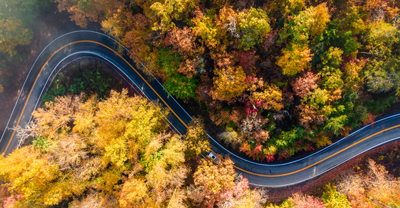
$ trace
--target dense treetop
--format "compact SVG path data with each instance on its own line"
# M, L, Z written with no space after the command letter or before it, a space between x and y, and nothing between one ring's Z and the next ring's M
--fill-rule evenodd
M83 1L57 0L60 10L68 10L78 25L85 26L88 20L101 22L104 31L122 42L160 80L171 94L185 102L205 107L210 119L225 132L220 137L225 143L258 160L285 159L300 151L311 151L329 144L335 136L346 136L351 129L368 122L398 99L400 75L398 64L398 47L399 35L397 22L387 22L398 15L400 5L397 1L381 0L318 1L291 0L287 1L268 1L262 2L250 0L237 1L203 0L190 1L180 0L135 1L93 0Z
M48 207L69 202L70 207L188 207L192 204L202 206L212 207L216 204L230 204L244 207L249 200L257 207L266 199L265 193L257 190L250 190L246 179L236 176L233 167L233 162L227 157L215 161L200 156L210 151L210 146L201 120L195 118L190 126L186 135L182 136L172 133L164 119L168 112L138 96L128 97L126 89L120 93L113 91L107 99L99 101L96 96L86 97L82 95L58 97L33 113L34 120L30 125L29 134L35 136L32 145L24 146L14 151L6 157L0 156L0 179L17 198L15 205L23 207Z

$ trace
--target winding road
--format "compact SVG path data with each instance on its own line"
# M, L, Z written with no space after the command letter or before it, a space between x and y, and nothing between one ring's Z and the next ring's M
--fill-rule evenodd
M158 102L171 111L167 119L180 134L184 134L192 118L168 92L164 89L163 85L148 73L144 73L147 69L143 66L136 66L130 58L126 49L112 38L101 33L83 30L68 33L54 40L40 53L28 74L0 141L0 152L7 155L15 149L19 140L14 130L16 126L24 127L32 118L31 114L38 105L40 98L54 71L63 63L74 58L84 56L95 57L104 61L113 66L140 89L149 100ZM270 164L251 161L234 154L210 137L212 151L224 155L229 154L235 165L236 171L249 179L249 184L266 187L283 187L297 184L312 179L367 151L400 138L400 113L377 120L373 128L369 125L356 130L348 136L325 148L306 157L294 161Z

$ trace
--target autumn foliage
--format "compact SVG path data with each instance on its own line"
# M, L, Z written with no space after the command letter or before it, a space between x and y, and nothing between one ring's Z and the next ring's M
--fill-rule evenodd
M192 205L205 205L209 207L230 201L234 204L245 205L244 201L254 199L256 205L265 202L265 193L258 191L250 190L246 178L235 178L233 163L228 157L219 156L218 160L201 157L210 153L210 144L202 120L197 118L192 121L186 135L181 136L172 133L164 119L168 112L159 106L152 104L138 96L129 97L125 89L120 93L112 91L107 99L100 101L94 95L86 98L84 95L59 97L54 101L47 102L44 107L34 112L34 139L32 144L16 150L6 157L0 156L0 178L14 195L7 195L4 206L12 205L26 207L39 205L45 207L51 207L67 201L74 207L187 207Z
M283 51L283 56L278 60L277 65L278 65L283 68L282 69L282 73L285 75L293 76L301 72L306 68L310 66L309 62L312 60L312 55L314 54L310 54L310 49L307 48L307 46L303 46L296 44L294 44L289 46L285 49Z
M400 93L399 50L398 22L390 22L400 10L398 2L384 0L316 1L292 0L260 2L243 0L237 1L222 0L202 1L173 0L147 1L139 0L132 2L90 0L84 1L57 0L60 9L69 11L78 24L84 26L87 20L101 22L103 31L120 41L131 51L138 66L142 64L147 68L141 67L145 73L154 75L171 95L203 112L194 112L206 116L217 126L221 141L257 160L270 161L274 159L287 159L301 151L313 151L330 144L334 138L348 135L350 131L366 122L372 116L378 116L397 100Z

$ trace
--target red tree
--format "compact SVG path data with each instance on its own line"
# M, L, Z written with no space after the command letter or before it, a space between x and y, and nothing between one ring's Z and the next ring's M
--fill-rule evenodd
M258 58L259 57L255 55L256 53L256 51L248 50L250 51L245 51L240 54L239 57L239 65L242 66L243 70L247 73L245 74L251 74L251 70L255 67L256 62Z
M296 80L295 81L291 83L293 90L296 94L298 96L302 98L306 97L310 92L311 90L317 88L318 86L317 84L318 78L319 77L311 72L307 72L303 74L303 76L296 78Z

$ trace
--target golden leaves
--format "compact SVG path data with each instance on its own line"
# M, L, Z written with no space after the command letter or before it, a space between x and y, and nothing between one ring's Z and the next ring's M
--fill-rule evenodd
M204 131L204 125L202 120L198 118L194 118L191 122L184 137L187 146L186 153L185 153L187 158L189 159L197 157L201 154L205 152L209 152L210 150L210 146L209 142L208 137Z
M148 190L145 181L142 179L140 179L133 178L126 182L125 182L122 188L119 199L119 203L122 208L129 207L136 207L143 203L144 202L149 199Z
M231 67L229 66L224 69L220 69L216 70L216 74L218 77L214 79L214 86L215 88L212 94L213 99L222 101L231 99L232 98L236 97L243 93L243 91L248 87L244 83L246 76L241 66L237 67Z
M267 110L273 110L278 111L283 108L282 99L282 92L277 86L273 85L270 85L266 87L263 92L254 92L252 95L251 100L253 104L257 101L261 101L263 108Z
M283 56L281 56L278 60L276 64L281 67L284 75L286 75L293 76L302 71L306 68L310 66L310 63L309 63L312 59L313 54L311 54L310 49L306 46L308 45L291 44L283 50Z
M221 160L217 165L213 164L212 160L208 158L202 160L200 165L197 170L194 174L194 185L190 191L191 192L199 194L194 195L189 193L189 197L193 199L201 201L205 200L206 204L214 205L214 202L221 196L219 196L222 191L233 188L235 184L234 181L235 172L233 168L233 163L228 157Z
M81 102L82 96L76 96L74 97L68 96L64 97L60 97L56 98L54 102L49 102L45 103L47 109L40 108L32 113L33 116L37 122L39 126L39 130L41 131L41 136L47 137L54 138L58 135L58 131L69 131L70 127L68 126L69 122L73 121L73 116L75 112L79 111L79 102Z

